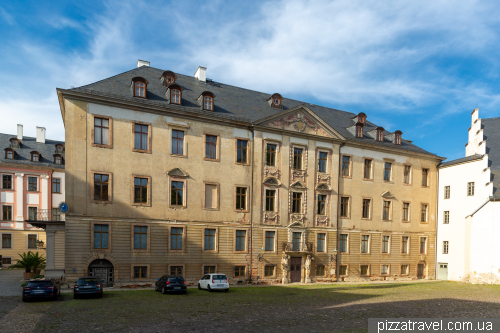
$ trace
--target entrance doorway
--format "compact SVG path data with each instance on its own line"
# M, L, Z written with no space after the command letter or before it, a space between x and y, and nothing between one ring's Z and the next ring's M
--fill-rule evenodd
M114 276L114 268L111 262L105 259L97 259L90 264L88 268L89 276L98 277L99 279L104 281L102 286L109 287L113 286Z
M439 263L438 276L438 280L448 280L448 264L446 263Z
M290 263L291 267L290 274L290 280L292 283L295 282L301 282L301 264L302 258L300 257L291 257Z
M417 269L417 279L424 279L425 264L423 263L419 263Z

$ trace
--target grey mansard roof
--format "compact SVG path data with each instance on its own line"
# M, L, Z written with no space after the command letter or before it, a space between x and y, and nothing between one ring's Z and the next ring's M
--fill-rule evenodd
M474 155L473 155L457 159L444 162L439 164L438 167L441 168L457 164L468 162L480 159L484 156L480 154L476 154Z
M386 138L381 142L377 141L366 133L379 127L368 121L363 131L364 137L359 139L347 129L356 123L354 119L357 114L307 103L287 98L282 100L283 110L270 107L268 100L273 93L263 93L207 80L207 82L200 82L197 78L176 73L177 77L176 83L182 87L182 107L174 105L168 103L165 94L167 88L163 86L160 80L163 70L147 66L143 66L112 77L85 86L70 89L74 91L102 96L127 100L159 106L179 109L183 111L237 120L253 124L261 119L275 115L285 110L303 105L308 108L349 141L435 156L437 156L415 145L411 141L403 139L401 145L396 145ZM133 97L131 86L133 77L142 77L148 81L147 90L147 101L139 97ZM211 91L215 96L215 112L201 110L198 99L203 91ZM384 135L391 134L386 131Z
M63 164L53 164L54 160L53 155L58 153L56 150L56 144L65 144L62 141L46 140L45 143L37 143L35 138L29 137L23 137L20 148L14 148L15 154L15 159L5 159L5 148L11 148L11 144L10 139L18 137L16 135L0 133L0 145L1 149L0 156L0 165L3 163L28 165L32 166L64 169L64 150L62 154L63 158ZM40 162L31 162L31 152L36 151L40 153L41 157Z

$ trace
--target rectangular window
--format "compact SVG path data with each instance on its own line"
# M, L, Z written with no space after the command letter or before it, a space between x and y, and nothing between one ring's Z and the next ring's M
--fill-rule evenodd
M404 168L404 172L403 183L408 185L411 184L411 166L409 165L405 165Z
M303 149L299 148L294 148L293 159L293 169L298 170L302 170L302 161Z
M134 249L147 249L147 237L148 227L146 226L134 226Z
M389 265L382 265L381 268L381 274L384 275L388 275L389 273Z
M301 213L302 211L302 193L298 192L292 192L292 213Z
M147 266L134 266L134 279L146 279L147 277Z
M341 197L340 212L340 216L343 217L349 217L349 202L350 198L348 197Z
M172 129L172 154L181 155L183 155L184 139L184 131L176 130Z
M369 271L369 266L367 265L361 265L360 268L360 275L365 276L367 276Z
M61 193L61 180L57 178L53 178L52 181L52 192L55 193Z
M183 267L181 266L170 266L170 275L177 276L182 276L183 274Z
M448 254L449 252L449 241L443 241L443 254Z
M405 264L406 265L401 265L401 275L407 275L409 271L409 265Z
M2 248L12 248L12 235L10 234L2 234Z
M30 221L37 221L38 219L38 208L36 207L28 207L28 217Z
M347 253L348 251L348 234L340 234L339 245L339 252L343 253Z
M404 202L403 205L402 217L402 221L407 222L409 221L410 213L409 206L410 208L410 203L408 203Z
M474 196L474 191L475 183L473 182L469 182L467 186L467 195L470 196Z
M448 211L444 211L444 216L443 223L445 224L449 224L450 216L450 212Z
M421 204L421 222L427 222L428 212L428 205L426 204Z
M317 265L316 268L316 276L325 276L325 266L323 265Z
M108 249L109 245L108 246L109 240L109 226L106 224L94 224L94 249Z
M237 151L236 162L239 163L246 164L247 162L247 151L248 141L246 140L239 140L238 138L237 143Z
M383 220L390 220L391 216L391 201L385 201L384 199L383 204Z
M61 221L61 217L60 213L61 215L59 208L52 208L51 213L52 211L52 221Z
M236 187L236 210L246 210L246 204L247 192L247 188L243 187Z
M141 178L135 177L134 180L134 202L137 203L147 203L148 201L148 179L146 178Z
M347 275L347 266L345 265L340 265L339 268L339 275Z
M105 145L109 145L109 119L99 118L95 117L94 120L94 143L97 144Z
M10 258L2 258L2 265L11 265L12 263L12 259Z
M328 154L325 152L319 152L318 165L318 172L322 172L324 173L326 172L327 162L327 158Z
M148 125L136 124L134 124L134 135L135 133L134 142L134 148L138 150L148 150Z
M351 176L350 175L350 156L342 156L342 176L347 177Z
M94 200L101 201L108 201L109 199L109 175L103 174L96 174L98 173L94 174Z
M233 276L238 277L245 277L245 268L247 267L243 266L235 266L235 275Z
M236 230L236 239L235 250L238 251L245 251L246 249L246 231L244 230Z
M218 207L218 186L215 184L205 184L205 207L203 208L212 209L217 209Z
M28 191L34 191L34 192L38 191L38 185L37 187L38 182L38 178L36 177L28 177Z
M205 229L204 236L204 250L215 250L215 245L216 229Z
M2 175L2 189L8 189L12 190L13 188L13 186L12 175L4 175L6 174Z
M300 232L293 232L292 235L292 250L295 251L299 251L301 247L300 244L301 246L302 233Z
M420 254L425 254L426 252L426 247L427 237L420 237L420 245L419 250L420 248Z
M370 217L370 213L371 199L363 199L362 217L362 218L367 219L371 218Z
M2 220L7 221L11 221L12 219L12 206L9 206L6 205L2 206Z
M275 210L275 206L276 192L277 191L273 190L266 189L266 199L265 208L267 212L274 212Z
M28 237L28 248L31 249L36 249L37 247L36 243L37 239L37 235L35 234L29 234Z
M326 205L327 195L319 194L318 193L317 200L317 214L320 215L326 215Z
M389 252L390 240L390 236L384 236L386 235L382 236L382 253L388 254Z
M183 232L184 228L180 227L172 227L171 229L170 242L170 249L173 250L182 250L183 248Z
M392 167L392 163L386 162L385 161L384 172L384 181L391 181Z
M274 251L275 245L275 231L266 231L265 234L265 251Z
M364 162L364 173L363 178L366 179L372 179L372 168L373 160L369 159L365 159Z
M265 268L264 276L269 277L275 276L274 275L274 265L266 265Z
M216 266L204 266L204 274L208 274L215 273L216 271Z
M423 170L422 168L422 185L423 187L427 187L429 186L428 181L429 173L429 169L424 168Z
M362 235L361 240L361 253L369 253L369 235Z
M277 145L275 144L268 144L270 143L266 144L266 165L269 166L276 166L276 151Z
M183 194L184 190L183 187L184 183L183 182L175 181L171 181L171 205L180 206L184 205L183 204Z
M217 159L217 136L210 135L206 135L205 150L205 158L214 160Z
M401 253L404 254L408 254L409 246L408 246L409 241L409 237L407 236L403 236L402 239Z
M318 233L317 236L317 252L326 252L326 233Z
M444 199L449 199L450 197L450 186L445 186L444 189Z

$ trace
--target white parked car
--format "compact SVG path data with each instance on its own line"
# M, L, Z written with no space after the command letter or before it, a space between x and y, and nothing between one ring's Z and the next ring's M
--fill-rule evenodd
M219 290L223 290L226 292L230 291L229 290L229 285L227 276L225 274L215 273L211 273L203 276L198 283L198 289L207 289L208 291Z

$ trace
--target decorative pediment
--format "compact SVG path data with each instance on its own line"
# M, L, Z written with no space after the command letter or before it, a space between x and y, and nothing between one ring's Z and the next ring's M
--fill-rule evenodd
M299 106L295 107L262 119L262 120L256 123L256 125L277 128L290 131L316 135L343 140L343 136L335 130L329 125L303 104Z
M167 172L168 177L169 176L180 177L188 177L189 175L185 172L179 168L175 168Z
M389 191L387 191L383 193L382 196L384 198L390 199L395 198Z
M263 184L269 186L280 186L281 184L279 180L277 178L273 177L269 177L264 180Z
M301 181L297 181L293 183L289 186L292 188L297 189L306 189L306 187Z
M316 190L325 191L332 191L332 189L328 184L324 183L320 183L316 186Z
M306 228L305 224L303 222L297 221L295 221L291 223L286 227L291 228Z

